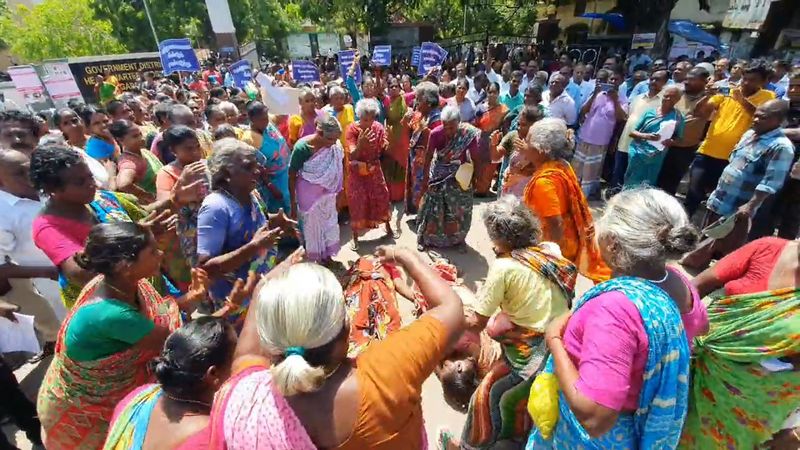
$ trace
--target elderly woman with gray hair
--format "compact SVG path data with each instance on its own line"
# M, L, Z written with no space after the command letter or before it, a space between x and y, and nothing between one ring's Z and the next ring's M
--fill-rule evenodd
M698 314L700 299L688 280L676 269L669 268L666 263L691 249L699 237L680 203L667 193L654 189L634 189L622 192L612 199L597 224L599 246L613 273L613 278L596 286L582 296L568 313L552 321L546 331L546 342L551 354L543 374L536 379L537 394L530 397L531 404L542 405L551 400L558 405L555 409L533 407L533 418L538 427L531 435L527 448L645 448L676 449L688 408L690 351L689 340L696 332L704 332L693 325ZM555 425L551 416L558 416Z
M381 158L388 146L385 128L376 119L381 110L376 99L365 98L358 101L355 111L360 120L350 125L346 133L347 152L349 156L346 171L346 193L348 201L353 239L352 250L358 251L358 235L383 224L387 234L395 237L390 224L391 214L389 193L381 165Z
M554 319L567 312L574 294L577 268L545 243L540 242L541 232L539 222L518 198L508 195L489 205L482 217L497 256L492 264L474 305L466 310L467 326L470 333L479 333L485 330L490 338L500 343L504 357L487 368L475 367L480 357L459 361L446 360L437 374L442 381L445 395L449 404L461 409L469 405L467 420L461 441L467 448L484 449L497 448L501 440L510 441L518 446L526 441L531 430L525 409L532 378L543 369L547 351L544 335L547 325ZM442 435L439 439L447 441L450 436Z
M259 178L260 166L256 159L255 148L233 138L225 138L215 143L213 152L207 163L211 179L211 192L204 198L197 217L197 248L198 262L212 280L209 296L215 310L222 308L226 303L237 279L247 280L249 272L265 273L274 264L276 255L275 244L279 238L293 231L294 223L281 213L268 218L266 206L254 192ZM241 320L249 302L247 299L235 314L228 316L235 322Z
M449 106L444 108L441 115L442 125L433 130L430 134L427 153L432 159L428 187L423 198L420 210L417 216L418 238L418 246L422 249L429 246L440 247L458 246L460 251L465 251L465 239L471 225L473 188L471 180L473 174L463 172L457 175L463 164L473 161L472 155L476 152L480 130L472 125L460 122L460 113L457 107Z
M315 262L329 263L340 249L340 240L336 198L343 187L343 163L344 153L339 140L342 133L338 120L332 116L325 114L316 121L316 132L298 141L292 153L289 168L289 180L293 218L298 218L301 225L305 249L308 258Z
M410 128L411 136L409 144L408 169L406 175L406 213L415 215L419 209L421 200L427 189L431 156L428 150L428 142L432 130L441 125L441 115L439 93L439 89L436 84L429 82L420 82L415 89L415 111L408 111L402 120L401 125Z
M542 223L543 240L559 244L563 256L576 264L580 273L596 282L608 279L610 271L603 260L594 238L593 218L588 203L569 161L574 145L573 135L563 120L555 118L546 118L535 123L530 129L526 137L527 143L526 159L536 168L524 191L523 201L534 213Z

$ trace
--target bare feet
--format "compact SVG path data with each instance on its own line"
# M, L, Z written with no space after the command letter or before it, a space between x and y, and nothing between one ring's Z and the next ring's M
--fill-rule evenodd
M390 222L386 222L385 226L386 236L390 236L394 239L398 239L400 237L401 233L399 226L396 231L393 231Z

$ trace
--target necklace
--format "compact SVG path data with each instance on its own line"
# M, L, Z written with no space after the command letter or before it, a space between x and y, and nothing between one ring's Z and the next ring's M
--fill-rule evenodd
M110 283L106 282L107 283L104 283L106 287L118 294L122 299L126 299L128 296L128 294L112 285ZM137 306L139 304L138 297L138 293L134 293L134 302Z
M669 271L665 269L665 274L663 278L659 280L653 280L647 279L650 281L654 283L659 284L664 282L668 279L669 275Z
M183 399L174 397L165 392L164 391L164 395L171 400L176 402L183 403L195 404L200 405L204 407L209 408L211 407L211 404L206 402L198 401L199 400Z

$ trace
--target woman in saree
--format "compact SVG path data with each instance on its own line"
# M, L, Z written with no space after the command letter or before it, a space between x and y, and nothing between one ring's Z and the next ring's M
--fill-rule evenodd
M355 111L353 105L347 103L347 94L344 88L337 86L332 86L329 91L329 104L322 110L336 118L340 126L343 131L340 138L340 142L343 149L347 149L346 132L354 121L355 123ZM343 190L337 195L337 210L341 211L347 208L348 202L346 191L347 190L349 173L346 169L344 173ZM349 166L349 152L345 151L344 158L344 167Z
M675 104L681 99L682 91L680 87L673 85L665 86L662 93L661 105L644 113L635 128L630 132L631 142L629 152L629 161L627 170L625 174L624 186L629 187L641 185L656 186L663 162L666 156L667 148L673 137L681 137L684 123L682 114L675 108Z
M376 100L364 98L358 102L356 108L359 120L351 125L346 134L347 149L349 162L345 169L347 184L347 192L353 238L352 250L357 251L359 243L358 239L360 235L373 228L384 225L387 235L397 238L391 227L391 206L388 190L380 162L388 144L384 127L377 120L379 108Z
M257 189L262 198L266 202L268 211L276 214L281 208L285 211L291 211L290 198L288 186L288 175L289 149L285 139L280 134L277 128L271 123L267 106L258 101L248 103L247 112L250 122L250 134L253 142L252 146L256 149L256 156L262 168L261 178Z
M116 165L111 161L100 162L87 154L84 149L89 136L86 135L86 127L81 118L72 108L61 108L56 111L53 117L56 127L62 134L66 140L68 145L82 155L94 177L97 185L100 189L115 190L116 176L110 176L116 173Z
M174 156L174 160L161 168L157 175L156 184L157 188L156 200L161 201L168 199L177 182L183 176L190 184L199 181L203 186L196 200L177 209L178 220L176 225L177 239L166 241L164 250L168 257L166 271L179 288L184 289L189 280L190 267L197 267L197 215L202 201L208 192L210 183L201 147L195 130L187 126L175 125L163 131L159 145L164 152Z
M342 133L338 121L332 116L326 115L317 120L316 133L303 139L296 144L292 153L289 168L289 179L292 209L291 217L299 219L305 249L309 259L314 262L329 263L340 250L340 242L338 218L336 207L336 196L343 188L343 150L339 142Z
M408 161L406 173L405 194L406 214L417 214L422 199L427 189L431 158L428 148L428 143L431 131L441 124L439 104L439 89L436 84L429 82L422 82L416 86L415 92L416 100L416 111L412 114L407 112L401 123L404 127L408 127L411 132Z
M117 120L110 125L110 131L118 143L122 151L117 161L117 170L116 185L119 192L128 193L135 196L142 202L152 202L156 196L156 175L163 165L159 159L148 150L144 148L145 140L140 128L134 123L127 120Z
M310 450L321 448L341 450L381 448L427 449L421 404L422 385L464 329L463 311L458 296L411 250L392 247L378 247L377 256L382 264L395 264L405 270L430 300L431 309L419 319L379 341L373 341L354 361L347 357L350 330L341 286L332 272L318 265L304 263L291 266L283 273L274 271L258 294L257 309L249 315L238 345L235 366L239 368L217 394L212 410L212 449L242 450L263 447L284 450Z
M302 138L314 134L316 121L325 114L323 111L316 108L316 97L311 89L307 88L302 88L299 95L300 114L290 116L288 123L288 133L287 142L290 148L294 148L294 145Z
M523 445L527 440L532 425L525 410L532 381L544 366L547 350L544 335L547 326L552 320L568 311L573 297L577 273L576 267L568 260L543 250L539 241L541 234L538 222L528 208L513 196L504 196L486 209L483 218L497 258L492 264L475 303L467 314L467 327L470 332L479 333L486 329L491 317L499 310L501 315L489 330L490 337L501 344L503 351L502 361L494 364L477 387L469 406L462 442L467 448L491 449L503 441ZM451 379L460 375L451 364L437 372L444 385Z
M500 179L500 191L502 195L509 194L521 199L528 183L535 170L534 166L526 157L526 139L531 126L544 117L537 107L525 107L518 115L518 127L504 135L498 130L490 134L490 153L492 160L503 160L504 164L501 168ZM508 164L504 163L508 159Z
M475 124L481 131L480 139L475 159L475 169L474 173L475 195L479 197L485 197L489 195L492 182L495 178L498 166L491 157L490 150L490 137L492 133L501 129L508 110L506 106L499 101L500 89L499 83L492 82L487 89L487 101L478 106L476 115Z
M466 251L465 239L471 225L473 202L471 180L457 180L456 174L461 166L471 161L477 149L480 130L469 124L460 122L460 115L457 107L449 106L444 108L441 115L442 125L433 130L430 134L428 145L428 152L432 158L429 181L417 219L418 248L423 249L427 247L457 247L462 252Z
M167 450L207 450L210 437L209 417L214 394L230 375L237 339L236 333L232 326L219 318L201 317L174 331L165 341L161 355L152 362L156 383L142 385L129 393L115 408L104 447L105 450L144 450L157 448Z
M574 144L572 134L567 128L563 120L555 118L545 118L532 125L527 136L527 149L525 156L536 168L523 193L523 201L534 213L542 224L543 240L558 244L564 257L574 263L582 275L596 282L603 281L609 278L611 271L603 260L594 236L594 225L591 211L575 174L569 162Z
M681 301L690 295L691 286L686 279L666 266L666 262L691 249L699 238L681 204L670 195L656 189L636 189L623 192L611 200L598 223L598 240L605 259L613 270L613 278L594 287L577 300L571 311L553 320L546 330L545 338L550 354L544 370L535 380L528 406L536 426L529 439L527 449L605 449L614 448L637 449L676 449L688 407L690 351L681 313Z
M389 192L391 203L404 200L405 188L406 170L409 152L409 132L402 122L409 109L402 94L399 77L391 77L388 83L389 93L384 102L384 108L386 112L386 131L388 138L388 151L382 158L381 164Z
M197 217L197 245L198 265L207 272L213 283L208 291L213 312L225 306L237 280L247 278L250 271L260 275L267 272L276 264L278 239L295 234L295 223L287 218L282 212L270 216L256 189L261 169L257 161L255 149L234 138L225 138L215 143L212 155L207 161L212 190L203 199ZM240 308L227 317L240 330L249 304L249 298L244 300Z
M159 235L170 236L168 228L172 211L196 199L199 183L187 184L185 178L181 178L168 198L145 206L140 205L133 196L97 189L91 173L82 156L72 149L63 146L53 145L38 148L31 157L30 172L31 181L36 189L48 197L46 204L33 223L32 234L34 242L59 269L59 278L62 300L68 309L72 307L83 285L94 277L93 273L85 271L75 262L75 257L83 248L92 226L99 223L148 221L161 224L156 229ZM161 275L151 281L160 294L177 293L173 286Z
M131 222L96 224L89 234L84 251L75 256L76 263L84 270L97 275L85 287L63 323L57 339L54 358L48 369L39 392L37 409L45 434L45 446L52 450L85 450L102 448L114 407L132 389L148 381L150 376L147 364L159 351L170 332L181 326L181 309L190 310L193 304L205 297L208 279L202 271L194 271L192 286L185 296L176 300L162 297L146 279L158 275L163 254L159 249L155 239L147 227Z
M800 447L800 344L797 333L800 328L800 293L796 281L800 275L800 242L774 237L766 237L751 242L726 256L693 279L701 295L712 295L708 308L710 331L706 336L695 340L690 407L681 442L681 448L751 448L792 449Z

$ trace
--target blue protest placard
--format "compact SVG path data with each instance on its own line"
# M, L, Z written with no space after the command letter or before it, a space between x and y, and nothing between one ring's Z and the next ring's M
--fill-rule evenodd
M346 80L348 72L352 65L355 58L355 50L345 50L338 53L339 61L340 71L342 78ZM362 74L360 64L356 64L355 78L356 84L361 84L362 80Z
M191 41L187 38L182 39L171 39L165 40L159 43L159 51L164 75L180 71L189 72L201 71L200 64L192 46Z
M391 45L376 45L373 50L371 62L377 66L382 66L387 67L391 65L392 56L392 52Z
M252 81L252 69L248 60L241 60L229 66L229 71L233 76L235 85L240 88L244 89L248 82Z
M448 53L448 52L436 43L424 42L421 47L420 51L419 66L418 74L425 75L432 67L439 66L443 63Z
M421 49L419 46L415 46L412 50L411 61L411 66L413 67L417 67L419 66L420 54Z
M316 81L320 81L320 74L319 69L313 62L304 60L296 60L292 62L292 76L297 83L311 83Z

